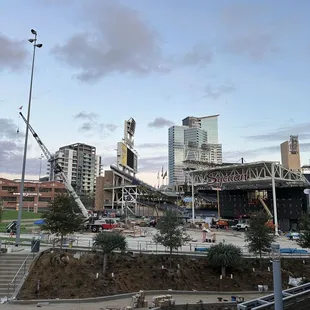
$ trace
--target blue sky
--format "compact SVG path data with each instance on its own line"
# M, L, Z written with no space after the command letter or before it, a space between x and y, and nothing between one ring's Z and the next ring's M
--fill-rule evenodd
M156 184L157 171L163 165L167 168L167 129L170 124L180 124L183 118L190 115L199 116L220 113L219 131L225 160L237 161L243 156L246 161L267 160L280 160L279 144L293 134L300 135L303 163L308 165L310 157L309 85L310 79L310 32L307 15L310 10L310 1L299 1L298 6L292 1L209 1L205 0L187 1L183 0L109 1L12 0L0 2L0 174L16 176L20 174L24 124L18 118L18 108L22 105L27 108L32 47L28 42L31 27L38 31L38 42L43 43L43 48L37 51L32 108L31 123L51 152L68 143L81 142L95 145L102 156L105 164L114 163L116 143L122 138L124 120L133 117L138 121L135 141L140 158L141 177L152 184ZM31 137L27 173L35 176L39 169L38 158L41 152ZM15 133L19 122L20 134Z

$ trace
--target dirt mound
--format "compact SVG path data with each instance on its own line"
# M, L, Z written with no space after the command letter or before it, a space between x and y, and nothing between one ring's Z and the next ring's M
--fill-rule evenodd
M220 271L208 266L206 259L177 256L173 257L170 265L170 260L169 256L149 255L113 254L109 256L107 273L105 277L102 276L102 267L103 259L100 253L85 254L78 258L74 252L67 252L62 254L46 252L42 254L30 273L17 299L26 299L83 298L134 292L140 290L161 290L165 289L182 290L229 291L236 291L257 290L257 285L267 285L272 289L272 273L267 270L272 267L269 261L265 261L263 271L259 271L258 261L248 259L244 261L241 268L233 270L227 270L227 279L220 280ZM282 260L283 288L287 287L289 275L296 277L305 277L310 279L310 260L303 263L303 260L293 259ZM98 272L100 277L95 278ZM233 273L233 279L229 278Z

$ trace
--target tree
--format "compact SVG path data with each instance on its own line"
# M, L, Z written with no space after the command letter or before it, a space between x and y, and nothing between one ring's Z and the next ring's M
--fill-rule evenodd
M249 224L250 226L246 232L246 236L245 240L248 244L249 252L254 253L258 253L260 262L260 269L262 269L262 257L263 253L269 252L272 242L274 242L275 238L272 227L267 225L268 221L270 220L268 216L265 212L261 211L251 215Z
M180 220L177 213L171 210L167 210L165 214L159 221L156 227L158 229L158 233L154 237L154 241L163 245L164 247L169 248L170 258L172 257L172 250L176 250L190 240L188 236L185 234L180 226ZM170 262L171 264L171 259Z
M85 219L81 214L77 213L78 208L77 204L72 196L66 195L60 195L55 197L53 202L49 206L49 210L43 214L42 219L44 220L44 224L42 226L42 230L49 231L55 235L60 236L61 242L60 248L62 249L63 241L64 236L71 234L82 229Z
M297 240L298 245L302 247L303 248L310 248L310 219L309 215L306 215L306 214L301 217L299 227L300 225L300 237L298 241Z
M240 248L234 245L230 244L225 244L221 242L221 243L218 244L210 247L209 251L207 253L207 257L208 263L212 266L217 268L221 268L221 273L223 278L227 277L226 276L226 268L239 266L242 260L242 252Z
M99 232L93 239L94 243L94 247L98 248L102 251L103 255L103 275L107 274L106 273L108 259L108 255L115 250L119 250L124 251L127 247L127 245L126 238L118 233L112 232Z

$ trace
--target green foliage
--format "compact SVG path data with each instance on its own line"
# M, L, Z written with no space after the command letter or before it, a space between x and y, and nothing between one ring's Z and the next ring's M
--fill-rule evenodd
M190 240L188 236L185 234L180 226L180 220L176 212L168 210L165 214L160 220L157 225L158 233L154 237L154 241L161 244L165 247L169 248L171 255L173 250L176 250Z
M71 234L82 229L85 220L83 216L75 212L78 208L78 207L75 201L71 196L67 195L60 195L55 197L54 202L50 204L48 211L41 216L45 223L42 226L42 230L49 231L54 234L61 236L61 246L64 235Z
M250 222L250 226L247 232L246 231L246 236L245 240L248 244L249 252L254 253L258 253L260 258L260 264L262 267L262 254L270 251L271 244L275 241L275 237L273 234L273 229L265 224L268 222L269 218L265 212L261 211L251 215Z
M126 249L127 245L126 238L118 233L111 232L99 232L93 239L94 243L94 247L99 248L103 253L104 254L108 254L114 251L115 250L119 250L123 251Z
M126 238L118 233L111 232L99 232L93 239L94 243L94 247L98 248L102 251L103 255L103 275L105 275L107 267L108 255L110 253L114 251L115 250L119 250L124 251L127 247L127 245Z
M225 277L226 275L226 268L229 267L235 267L239 266L242 260L242 252L240 248L234 245L230 244L219 243L219 244L210 247L209 251L207 253L207 259L210 266L223 268L222 269L222 276Z
M303 248L310 248L310 219L309 215L306 215L306 214L302 216L300 220L300 239L297 241L298 245L302 247Z

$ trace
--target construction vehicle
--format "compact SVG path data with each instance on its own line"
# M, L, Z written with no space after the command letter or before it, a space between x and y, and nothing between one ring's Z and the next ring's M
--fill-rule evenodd
M271 227L269 228L274 229L275 226L273 222L273 216L271 212L264 201L261 197L262 196L258 195L257 198L260 203L261 203L268 215L270 219L266 222L266 226Z
M85 219L85 230L89 230L93 232L97 232L104 229L104 223L102 222L99 214L94 215L92 211L87 209L86 208L72 186L66 175L63 171L62 167L57 163L54 157L47 148L29 123L27 121L23 114L20 111L20 115L26 124L28 123L28 127L31 133L37 142L47 160L47 161L51 163L51 167L53 167L55 175L59 176L66 188L69 194L73 197L81 212Z
M271 212L266 204L260 195L259 196L258 194L257 199L261 204L265 210L270 219L264 224L272 229L274 229L275 226L273 222L273 216ZM250 227L250 220L248 216L242 216L235 227L236 230L243 230L247 231Z

